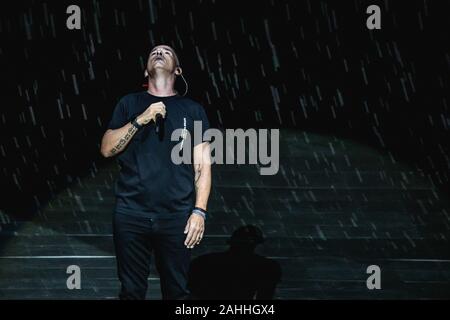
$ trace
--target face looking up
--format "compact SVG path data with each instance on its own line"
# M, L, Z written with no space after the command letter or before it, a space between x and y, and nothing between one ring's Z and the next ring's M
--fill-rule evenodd
M153 75L158 69L163 70L169 73L173 73L178 65L178 58L174 50L170 47L166 45L158 45L152 49L149 55L147 63L147 70L148 74Z

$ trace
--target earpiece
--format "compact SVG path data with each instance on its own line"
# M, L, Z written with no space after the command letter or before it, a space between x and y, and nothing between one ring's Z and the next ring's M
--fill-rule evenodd
M184 96L187 94L188 90L188 84L185 78L181 72L180 75L183 80L185 84L185 91L183 95Z
M179 66L177 66L175 70L175 75L177 76L181 76L181 77L183 80L185 84L185 91L183 95L184 97L187 94L188 90L188 84L185 78L182 73L182 68Z

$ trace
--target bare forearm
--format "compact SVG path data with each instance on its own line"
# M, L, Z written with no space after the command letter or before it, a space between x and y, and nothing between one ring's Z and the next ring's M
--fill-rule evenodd
M114 156L122 151L127 145L137 131L138 129L130 123L127 123L126 125L120 128L113 130L108 130L104 135L102 141L101 148L101 152L104 157L110 157Z
M195 181L196 197L196 201L195 206L206 210L211 187L211 166L208 164L204 164L200 165L195 165Z

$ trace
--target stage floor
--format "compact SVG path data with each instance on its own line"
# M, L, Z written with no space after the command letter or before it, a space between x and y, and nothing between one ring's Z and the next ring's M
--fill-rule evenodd
M245 224L251 224L261 229L267 238L266 242L257 248L257 253L278 262L282 271L282 279L277 288L274 299L409 299L450 298L450 197L434 184L426 172L402 162L394 156L349 140L298 131L282 131L280 137L280 170L276 176L260 176L256 165L213 165L213 184L205 237L201 245L193 250L193 257L228 249L226 241L235 229ZM116 299L119 287L116 270L111 231L111 222L114 202L113 187L118 168L113 161L109 166L93 170L58 194L30 221L19 221L6 212L0 212L0 299ZM81 269L81 290L68 290L66 267L77 264ZM368 265L378 265L381 270L381 290L369 290L366 285ZM159 276L153 264L149 280L148 299L160 299Z

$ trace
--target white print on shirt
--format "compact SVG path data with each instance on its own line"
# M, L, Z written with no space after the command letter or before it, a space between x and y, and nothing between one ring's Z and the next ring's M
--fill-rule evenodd
M186 123L186 119L184 116L183 121L183 129L182 133L181 137L182 135L182 140L180 146L180 151L182 150L184 142L185 139L187 134Z

